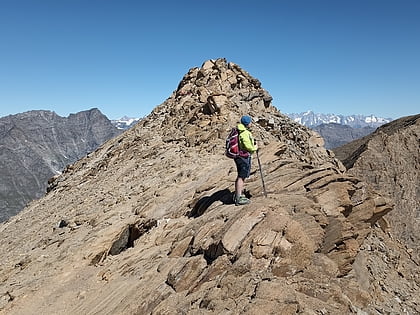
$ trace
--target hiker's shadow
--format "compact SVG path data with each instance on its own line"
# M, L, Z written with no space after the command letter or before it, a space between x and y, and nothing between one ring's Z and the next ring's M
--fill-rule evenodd
M188 215L188 217L192 217L196 218L200 216L216 201L220 201L224 204L233 204L232 193L229 189L225 188L227 189L220 190L214 193L210 196L206 196L198 200L191 211Z

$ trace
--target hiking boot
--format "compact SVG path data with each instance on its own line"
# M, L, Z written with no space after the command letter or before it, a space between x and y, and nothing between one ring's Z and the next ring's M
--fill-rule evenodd
M240 196L238 197L240 198L234 198L234 201L236 206L241 205L249 204L250 202L250 200L244 196L242 195Z
M239 199L235 204L236 206L241 205L245 205L250 203L250 200L246 198L242 198L244 199Z

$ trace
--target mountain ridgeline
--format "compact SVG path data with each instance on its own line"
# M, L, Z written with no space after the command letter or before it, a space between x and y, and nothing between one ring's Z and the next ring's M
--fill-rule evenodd
M335 149L335 153L343 162L351 174L363 179L385 195L392 199L395 204L395 209L385 217L390 221L393 234L403 243L407 245L413 260L420 266L420 184L420 114L401 118L380 127L373 133L368 136Z
M286 115L296 122L300 123L306 126L311 128L323 124L336 124L348 126L354 128L361 128L368 127L376 129L378 127L384 124L391 122L393 118L388 118L378 117L374 115L369 115L369 116L357 114L353 115L345 115L331 114L315 113L311 111L300 113L291 113Z
M71 165L51 183L46 196L32 203L17 215L0 226L0 249L3 254L0 266L0 312L7 314L268 314L360 314L420 312L417 281L409 273L417 269L406 250L387 234L385 215L393 210L393 203L357 177L348 174L342 163L323 147L323 139L315 132L293 121L271 105L271 97L258 80L234 63L219 59L205 61L202 66L190 69L169 98L133 127L107 142L95 151ZM253 117L252 131L260 147L261 173L255 160L246 187L251 204L236 207L231 201L236 172L233 161L224 156L225 136L245 113ZM394 281L385 288L375 279L386 272ZM388 261L395 269L384 269L379 261ZM263 193L261 174L263 174L268 196ZM381 249L380 255L372 255Z
M50 111L36 110L0 118L0 145L1 149L0 166L0 223L18 212L29 202L44 195L48 184L48 179L61 173L66 165L73 163L95 149L101 144L120 133L98 109L92 109L60 118L56 113Z

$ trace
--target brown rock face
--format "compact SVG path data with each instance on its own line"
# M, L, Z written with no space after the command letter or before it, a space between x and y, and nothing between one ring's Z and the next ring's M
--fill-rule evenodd
M376 189L393 200L395 204L395 210L386 216L391 225L392 233L412 250L412 255L416 262L420 265L420 184L420 115L404 117L383 126L370 136L359 141L342 147L335 150L337 156L341 158L351 174L355 175L369 183Z
M57 313L66 314L296 314L318 314L375 313L391 309L398 313L419 311L416 301L390 300L388 309L380 305L385 296L373 279L363 276L376 266L374 257L362 256L366 241L382 231L374 228L376 222L392 209L392 205L357 178L346 174L344 166L322 147L322 138L310 130L293 122L270 105L271 98L258 81L235 64L219 59L206 61L201 68L193 68L186 74L173 94L137 125L71 166L51 184L49 193L42 199L33 203L17 216L0 226L2 259L0 269L2 312L9 314ZM254 117L253 134L259 143L261 164L268 195L264 196L255 156L251 176L245 185L251 204L239 207L232 204L232 194L236 171L233 161L224 156L225 136L243 113Z
M392 200L395 205L394 210L378 221L387 233L376 230L365 242L353 266L354 271L360 276L370 280L371 286L376 291L382 292L382 297L373 303L381 306L385 313L398 313L390 301L396 300L400 303L409 305L405 312L412 314L418 313L420 277L420 250L419 246L420 242L419 214L420 204L419 177L420 137L420 115L404 117L382 126L373 134L334 150L337 155L349 169L348 173L363 179L373 187Z

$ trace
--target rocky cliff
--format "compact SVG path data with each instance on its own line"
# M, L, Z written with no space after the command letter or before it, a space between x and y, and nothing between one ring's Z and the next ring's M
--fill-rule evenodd
M385 195L392 199L395 204L395 210L386 217L390 223L393 234L406 245L413 259L420 265L420 161L420 114L401 118L378 128L376 132L364 138L334 150L337 155L343 162L351 174L355 175L369 183L376 189L381 191Z
M53 112L40 110L27 112L0 118L0 211L0 222L19 212L28 202L45 195L48 179L60 173L66 165L71 164L95 149L107 140L120 133L97 108L63 117L59 116Z
M171 96L135 126L69 167L49 186L49 193L0 227L0 247L3 254L0 264L1 311L6 314L260 314L361 314L419 312L418 288L414 280L405 274L411 266L404 253L398 250L380 251L386 241L392 242L378 226L385 214L392 210L392 204L356 177L346 174L344 166L326 150L318 134L290 120L271 105L271 98L258 81L237 65L221 59L207 61L199 68L191 68ZM233 161L223 156L226 134L244 113L254 117L253 132L259 143L261 168L267 190L267 196L263 193L261 173L255 156L251 176L245 185L252 204L235 207L231 199L236 172ZM398 271L387 273L395 280L392 287L381 287L375 278L384 274L383 257L400 266ZM404 299L387 298L403 289Z

